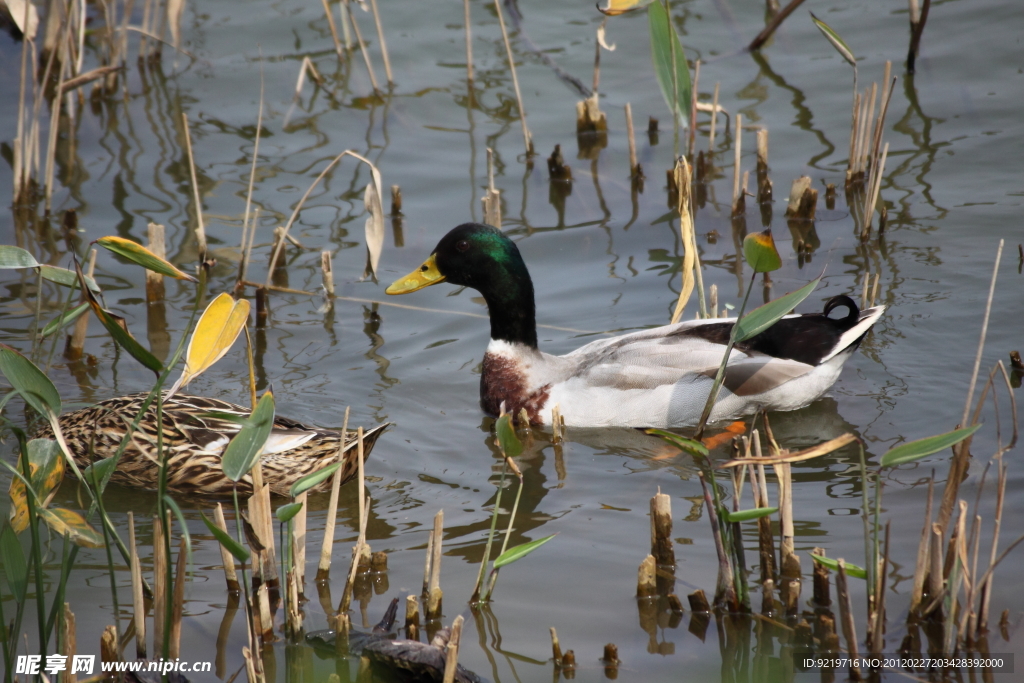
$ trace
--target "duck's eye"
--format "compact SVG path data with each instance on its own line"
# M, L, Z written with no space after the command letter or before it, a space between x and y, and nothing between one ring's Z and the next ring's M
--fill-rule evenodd
M455 245L456 249L460 252L464 252L468 250L470 246L468 240L461 240Z

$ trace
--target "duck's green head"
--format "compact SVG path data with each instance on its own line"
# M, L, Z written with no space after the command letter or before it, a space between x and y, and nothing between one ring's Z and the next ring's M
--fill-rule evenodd
M453 228L439 242L432 253L420 267L391 284L386 290L387 294L396 295L410 293L441 282L470 287L480 292L488 303L492 325L492 338L523 342L536 347L536 337L534 326L534 299L532 281L516 245L498 229L488 225L476 223L466 223Z
M529 280L525 265L515 244L499 230L491 226L477 223L466 223L453 228L439 242L428 259L418 268L406 276L397 280L386 289L387 294L406 294L442 282L474 288L485 294L488 289L516 288L522 276Z

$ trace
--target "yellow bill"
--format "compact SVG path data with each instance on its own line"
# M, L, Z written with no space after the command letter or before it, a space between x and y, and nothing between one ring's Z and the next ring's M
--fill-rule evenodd
M445 276L438 270L434 254L432 254L419 268L392 283L386 290L386 294L395 295L410 293L446 280Z

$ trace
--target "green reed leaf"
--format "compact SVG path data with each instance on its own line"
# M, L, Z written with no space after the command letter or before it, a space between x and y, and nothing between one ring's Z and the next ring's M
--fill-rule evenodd
M975 433L982 425L977 424L970 427L958 429L950 432L905 443L891 449L882 457L881 466L890 467L912 462L952 446Z

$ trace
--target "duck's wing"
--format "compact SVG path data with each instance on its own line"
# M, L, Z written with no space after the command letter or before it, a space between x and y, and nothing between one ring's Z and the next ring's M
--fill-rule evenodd
M602 341L610 343L587 345L570 356L576 361L572 376L589 386L629 390L652 390L664 385L673 385L681 381L697 381L715 377L726 346L686 332L674 329L672 334L662 335L642 334ZM734 348L726 372L725 385L731 392L743 395L761 393L811 371L814 366L796 360L780 358Z
M174 420L176 426L191 444L205 452L213 454L222 454L227 445L241 429L243 422L250 414L249 410L231 403L207 397L187 396L174 396L165 406L165 414ZM312 439L327 434L330 430L319 430L282 417L277 417L262 451L264 455L279 453L300 447Z

